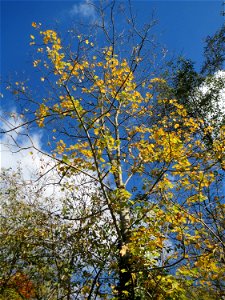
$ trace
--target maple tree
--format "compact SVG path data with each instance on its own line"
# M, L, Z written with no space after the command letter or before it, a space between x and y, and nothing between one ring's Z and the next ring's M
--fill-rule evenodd
M14 94L33 103L24 113L28 118L23 125L37 124L40 129L49 136L45 152L33 145L34 149L43 152L55 161L55 167L64 179L83 174L98 191L88 202L79 219L81 229L80 233L70 222L70 229L63 223L56 226L59 230L59 237L53 242L54 246L66 237L62 249L70 239L79 245L74 254L83 257L84 265L78 261L71 263L70 275L66 275L65 288L69 292L63 299L73 299L73 294L82 299L111 299L189 299L188 291L193 287L199 287L216 297L222 297L224 284L224 213L223 192L218 183L222 164L224 168L225 135L222 124L209 150L202 141L204 136L213 131L213 126L201 127L204 121L199 118L198 122L188 115L186 108L175 99L166 97L162 91L167 89L167 82L162 78L151 75L151 65L146 65L146 48L149 44L148 35L150 26L141 31L137 30L133 18L129 21L132 25L132 37L136 33L135 44L123 52L116 37L112 5L111 10L111 29L107 31L104 22L102 28L105 35L104 46L97 46L94 38L79 34L75 37L77 48L67 47L56 31L52 29L42 30L40 24L33 22L33 27L39 32L39 36L31 35L31 46L37 46L38 57L33 61L33 66L42 72L40 81L44 88L35 101L24 82L17 82L13 88ZM73 203L68 204L60 218L76 222ZM50 233L47 228L43 234L46 241ZM68 183L63 187L70 191L74 188ZM56 264L51 271L58 270ZM82 196L76 200L82 202ZM29 119L30 114L35 118Z

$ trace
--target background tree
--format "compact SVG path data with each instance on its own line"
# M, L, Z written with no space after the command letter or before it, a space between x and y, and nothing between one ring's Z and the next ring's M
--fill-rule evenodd
M201 72L203 74L208 75L212 75L216 73L216 72L224 69L225 53L224 49L225 39L225 25L221 25L223 26L212 36L208 36L206 39L206 45L204 49L204 54L205 60L202 67Z
M45 187L33 182L24 181L19 170L16 172L4 170L1 175L1 218L0 229L1 243L0 248L1 252L0 267L0 294L1 299L69 299L83 296L89 291L91 282L90 277L96 277L96 266L101 265L101 271L103 272L105 265L99 252L103 253L107 257L109 250L109 245L104 242L111 239L106 235L110 235L114 232L110 229L107 216L101 212L101 198L97 197L97 192L86 186L84 180L78 180L82 188L76 189L78 185L71 181L69 191L58 193L48 198L43 196ZM98 282L99 295L104 283ZM101 214L101 218L95 218Z
M172 83L173 88L171 89L172 93L180 103L182 103L186 108L191 117L204 120L204 128L212 123L215 128L213 135L209 134L204 136L206 142L210 145L213 141L213 136L218 132L221 125L224 124L224 115L225 111L223 94L225 87L225 80L224 65L225 53L224 49L225 39L225 29L224 25L211 37L209 35L205 41L204 54L204 59L200 71L197 71L194 66L194 62L184 58L182 58L173 65L175 69Z

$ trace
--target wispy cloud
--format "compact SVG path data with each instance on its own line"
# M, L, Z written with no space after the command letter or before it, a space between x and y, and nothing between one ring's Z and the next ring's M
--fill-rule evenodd
M45 151L42 141L44 136L38 131L27 134L27 130L24 126L20 126L24 121L20 116L15 109L12 108L12 112L9 117L5 116L3 112L0 109L0 127L3 132L18 127L18 129L0 135L0 169L10 169L16 172L20 169L21 178L27 186L36 191L42 191L43 203L46 201L46 197L52 198L52 211L57 211L61 209L63 205L62 200L65 196L67 191L63 192L62 187L64 183L69 184L74 187L80 187L80 191L76 191L77 196L82 195L81 199L84 198L84 194L89 195L96 190L96 185L90 183L90 178L82 174L76 174L67 179L67 177L63 178L56 168L56 161L47 155L44 155ZM86 203L90 200L89 196L86 196Z
M91 1L89 0L84 0L78 4L74 4L71 9L70 11L70 15L73 16L79 16L83 18L91 19L92 20L96 19L96 12L94 7Z
M23 121L17 113L13 109L10 117L2 119L0 123L1 127L1 130L5 131L10 130L18 126L16 130L12 131L8 134L3 134L0 138L0 164L1 168L11 168L15 170L18 166L18 162L20 164L23 170L24 179L26 180L30 179L32 175L40 166L40 157L34 159L31 154L32 145L31 140L36 147L41 148L41 135L37 134L32 134L28 140L25 129L19 125L23 123Z
M199 88L197 92L200 94L198 97L206 97L208 94L209 96L213 94L215 95L215 91L213 90L218 90L218 86L220 86L220 88L216 98L216 102L214 99L213 102L213 106L210 112L208 112L207 118L209 123L214 119L216 118L218 123L221 123L225 115L225 71L223 70L219 70L221 71L217 71L214 75L213 78L209 78L205 80L205 81ZM213 99L212 95L211 98Z
M17 127L17 129L5 134L0 135L0 167L2 170L6 169L10 169L15 172L20 172L23 184L23 188L21 191L31 190L35 193L41 191L42 195L42 203L44 206L47 198L54 199L51 207L52 211L58 211L62 206L59 200L62 196L61 186L55 183L60 181L61 178L56 169L54 160L43 154L44 150L42 146L42 134L39 132L33 132L28 135L25 126L20 126L24 121L16 111L17 110L13 109L10 117L0 118L0 127L2 131L7 131ZM0 110L0 116L4 116L4 115Z

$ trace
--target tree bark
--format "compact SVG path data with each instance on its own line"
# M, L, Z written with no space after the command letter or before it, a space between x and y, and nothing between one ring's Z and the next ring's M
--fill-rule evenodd
M130 211L129 207L127 207L125 202L125 206L121 208L120 215L121 229L121 233L122 239L119 243L119 276L118 295L118 299L121 300L133 300L134 298L134 284L132 276L132 268L131 255L127 246L129 242L130 236Z

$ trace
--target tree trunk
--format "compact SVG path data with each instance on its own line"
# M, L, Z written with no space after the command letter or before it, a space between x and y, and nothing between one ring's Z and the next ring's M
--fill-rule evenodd
M134 284L132 276L132 269L131 254L129 253L129 249L127 245L129 242L130 234L129 229L130 231L130 211L129 207L125 206L121 207L120 216L122 241L119 242L119 274L118 295L118 299L121 300L133 300L134 298Z

